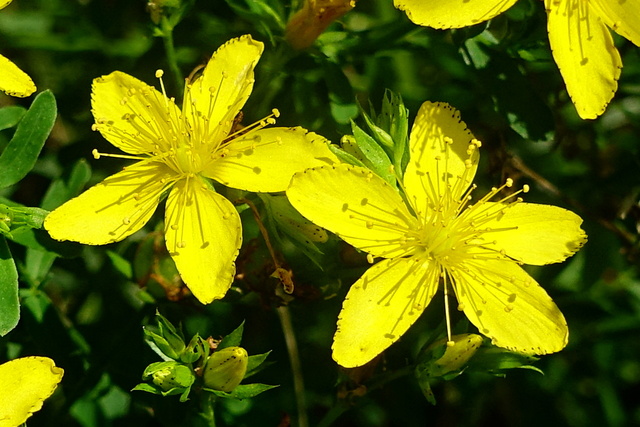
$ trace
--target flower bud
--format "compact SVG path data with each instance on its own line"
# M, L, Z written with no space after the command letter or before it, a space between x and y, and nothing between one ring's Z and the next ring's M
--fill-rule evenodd
M236 388L243 379L247 369L248 359L248 355L245 349L240 347L228 347L217 351L212 354L207 361L204 368L203 380L206 387L215 390L229 392Z
M148 366L143 373L143 380L150 380L157 386L165 392L177 388L183 389L191 386L195 380L195 375L191 368L174 361L167 361L154 363Z
M421 358L423 361L419 363L416 369L416 373L420 376L432 377L442 377L448 374L456 375L464 368L483 342L483 338L479 335L475 334L462 334L451 336L451 343L444 339L437 341L427 348ZM444 353L442 351L444 346Z
M293 48L298 50L305 49L313 44L319 35L334 21L342 16L355 7L355 0L306 0L302 8L292 16L286 27L286 39Z

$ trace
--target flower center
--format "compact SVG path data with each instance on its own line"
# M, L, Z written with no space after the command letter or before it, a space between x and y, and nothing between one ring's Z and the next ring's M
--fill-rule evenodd
M201 156L193 148L189 147L180 147L176 149L175 156L175 162L178 170L177 172L188 174L196 174L202 171L202 163Z
M491 241L488 236L502 230L488 227L487 223L499 219L509 207L522 201L521 197L514 198L520 193L529 191L528 185L517 191L499 200L490 202L503 189L512 187L514 181L510 178L499 188L492 188L490 192L471 206L466 206L471 198L471 192L477 187L473 184L459 202L453 203L442 202L429 214L425 214L425 218L420 218L421 228L408 234L407 239L413 241L419 250L445 268L456 265L463 261L470 256L469 251L474 248L482 247Z

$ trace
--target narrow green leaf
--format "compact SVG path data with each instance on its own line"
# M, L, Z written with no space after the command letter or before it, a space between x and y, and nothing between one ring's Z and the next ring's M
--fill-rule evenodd
M265 361L271 352L271 351L265 353L254 355L249 356L248 359L247 369L244 378L249 377L257 373L266 367Z
M0 336L4 336L16 327L18 323L20 316L18 290L18 275L16 267L4 237L0 235Z
M51 91L46 91L39 94L34 100L30 108L20 122L12 139L0 157L0 188L8 187L20 181L33 167L47 138L50 133L55 121L57 110L55 99Z
M244 325L244 320L240 326L233 331L229 334L224 337L218 346L218 351L224 348L236 346L240 346L242 338Z
M340 161L357 166L366 167L364 163L351 154L339 148L334 145L328 145L329 149L338 157Z
M205 390L211 392L220 397L232 398L241 400L253 397L263 392L280 386L276 385L270 385L258 383L253 383L255 384L239 385L231 392L225 392L211 389L207 388L202 388Z
M382 147L377 143L375 139L368 134L352 121L351 124L353 134L359 148L370 164L368 166L378 175L390 184L395 187L396 183L395 176L391 168L391 162L388 156Z
M58 179L53 182L49 187L43 198L41 205L42 209L53 210L68 200L78 195L82 190L91 177L91 169L86 160L82 159L75 163L69 176L68 180Z
M26 109L20 106L10 106L0 109L0 130L4 130L13 127L18 124L24 115L26 111Z
M125 277L128 279L132 279L133 275L131 263L120 255L115 252L111 251L106 251L107 255L111 261L115 269Z

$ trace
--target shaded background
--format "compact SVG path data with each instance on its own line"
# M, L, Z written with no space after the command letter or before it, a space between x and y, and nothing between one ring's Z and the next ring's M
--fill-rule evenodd
M442 302L435 300L416 325L367 372L358 373L365 388L341 371L330 358L330 345L340 304L350 284L368 267L365 258L334 238L322 247L324 272L291 247L278 247L296 278L296 292L287 302L301 354L310 424L344 426L518 426L522 425L617 426L640 424L640 283L637 272L640 177L640 49L616 36L624 65L617 94L604 115L593 122L578 118L549 50L543 2L524 0L491 22L456 31L441 31L415 26L387 0L363 1L322 35L314 47L302 53L291 53L283 39L283 27L296 4L281 0L197 0L174 30L174 41L182 74L207 61L215 49L230 38L248 33L265 43L265 52L257 68L255 89L243 111L247 125L277 107L281 113L278 125L301 125L336 142L350 131L349 120L358 118L358 103L380 107L385 88L400 93L412 117L424 101L445 101L459 109L466 124L483 143L478 192L503 182L507 176L532 187L525 200L567 207L582 216L589 241L577 255L562 264L527 269L550 293L567 318L570 329L569 347L534 364L545 373L514 369L504 378L468 372L452 381L433 384L438 406L428 404L412 375L406 375L375 388L372 383L407 366L442 319ZM250 212L243 212L245 240L237 268L243 276L225 299L205 307L188 297L170 302L148 273L154 264L168 289L180 285L164 254L161 236L153 230L162 220L162 209L144 230L121 243L100 247L72 247L73 258L38 259L18 245L10 245L21 275L22 320L16 329L0 340L1 361L24 355L47 355L66 371L62 384L43 410L30 419L28 425L103 426L189 425L190 403L129 390L137 384L146 365L159 359L143 341L142 326L152 321L156 308L175 323L182 322L186 335L221 337L245 320L244 347L252 354L273 350L270 367L255 377L257 381L281 386L247 401L222 401L217 410L219 425L276 426L297 420L291 370L276 306L283 304L276 281L268 276L274 269ZM68 179L74 166L91 173L90 185L120 169L124 163L115 159L92 160L91 151L115 152L99 133L91 132L90 93L92 79L119 69L153 85L155 69L169 70L161 37L157 38L144 0L18 0L0 13L0 50L34 78L39 90L51 89L57 99L59 118L35 168L24 180L0 195L29 206L39 206L52 181ZM166 74L167 94L178 96L182 89ZM31 102L0 95L0 106ZM0 131L0 149L5 147L13 130ZM466 331L466 321L456 318L458 332Z

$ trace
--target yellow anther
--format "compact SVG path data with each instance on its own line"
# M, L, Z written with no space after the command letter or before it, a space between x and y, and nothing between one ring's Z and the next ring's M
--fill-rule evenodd
M372 254L367 254L367 261L371 264L375 263L374 262L374 258Z
M99 153L97 149L93 149L92 152L92 154L95 160L100 159L101 154Z
M530 189L530 186L528 184L524 184L522 190L524 193L528 193Z
M156 69L155 76L157 78L162 78L164 74L164 71L160 69L158 69L157 71Z
M506 183L505 182L506 187L512 187L513 183L513 179L509 178L507 178Z
M273 108L272 111L273 114L277 119L280 115L280 113L278 109L277 108Z

